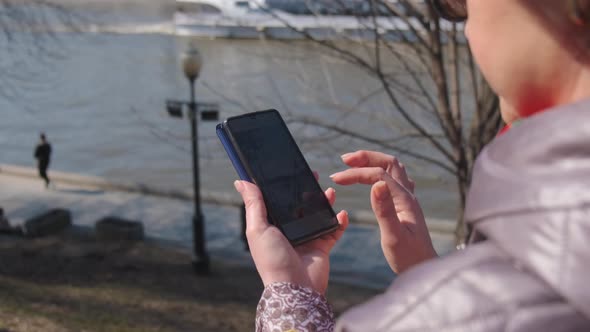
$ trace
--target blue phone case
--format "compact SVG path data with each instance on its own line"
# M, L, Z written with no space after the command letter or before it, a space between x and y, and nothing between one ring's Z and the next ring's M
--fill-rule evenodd
M225 131L222 122L216 126L216 133L222 144L231 161L241 180L244 180L249 182L253 182L242 163Z

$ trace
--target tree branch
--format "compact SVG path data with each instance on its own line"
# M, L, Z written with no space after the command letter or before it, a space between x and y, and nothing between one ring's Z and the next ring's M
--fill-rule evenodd
M415 159L425 161L437 166L455 176L456 171L450 166L441 161L426 155L421 154L413 151L395 146L380 139L374 138L346 129L330 124L324 123L316 119L305 117L294 117L290 119L292 121L319 127L343 134L344 135L367 142L378 145L404 155L406 155ZM420 135L426 138L424 134L420 133Z

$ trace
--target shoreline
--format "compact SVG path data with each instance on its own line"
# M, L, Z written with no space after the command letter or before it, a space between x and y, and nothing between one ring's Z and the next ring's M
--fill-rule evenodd
M140 192L134 192L99 189L90 184L97 184L97 178L81 177L86 180L91 179L96 181L85 182L85 186L78 182L73 185L60 182L47 191L36 174L30 169L24 168L25 174L10 175L5 166L0 173L0 201L11 224L18 225L53 208L62 208L70 211L73 225L93 228L97 222L105 217L114 217L141 222L148 242L152 242L182 251L186 256L191 254L193 245L191 220L193 212L192 200L146 194L143 187ZM379 228L372 224L351 223L350 227L331 252L331 280L372 289L382 289L388 286L395 277L383 256L380 243ZM234 206L204 203L202 206L205 217L205 245L212 260L237 263L242 266L254 268L250 254L244 248L240 210ZM453 238L450 234L430 233L435 249L441 256L455 249ZM23 167L15 169L23 172Z
M50 170L52 180L58 183L88 187L95 189L118 191L132 193L137 193L141 194L187 201L193 201L192 190L181 190L177 189L152 186L138 182L110 181L102 177L86 175ZM242 203L237 194L233 195L225 193L206 191L202 191L201 196L204 203L241 208ZM428 230L432 233L443 235L454 235L455 227L454 221L446 219L433 218L427 217ZM0 163L0 174L15 176L26 178L38 178L37 170L31 167ZM378 227L372 211L357 210L355 211L348 211L352 224L373 226Z

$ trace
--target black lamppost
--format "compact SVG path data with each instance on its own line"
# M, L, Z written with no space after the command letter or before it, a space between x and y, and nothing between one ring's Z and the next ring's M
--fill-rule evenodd
M190 101L172 100L167 100L165 105L170 116L179 118L183 118L183 106L188 105L188 117L191 123L191 137L193 168L194 211L193 222L193 259L192 263L194 270L197 274L207 274L209 271L209 257L206 251L205 245L204 226L204 217L202 213L201 206L200 186L198 156L198 128L197 123L199 115L203 121L218 121L219 106L215 103L197 103L195 99L195 82L199 75L202 65L202 59L196 48L192 47L184 54L183 61L183 71L190 84Z
M198 148L197 105L195 99L195 82L199 75L202 65L202 59L197 49L191 48L185 53L183 61L183 67L184 73L189 81L190 85L189 117L191 124L191 138L192 150L193 172L194 207L193 226L193 237L194 255L192 264L195 272L198 274L207 274L209 271L209 257L206 251L205 245L204 226L204 219L201 208L199 169L198 156Z

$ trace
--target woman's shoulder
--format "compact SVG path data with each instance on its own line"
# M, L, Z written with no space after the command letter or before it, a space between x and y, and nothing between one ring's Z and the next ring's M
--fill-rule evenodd
M536 307L551 302L560 301L559 296L546 286L542 281L518 268L509 257L491 243L481 242L441 258L424 263L398 276L385 293L345 313L337 324L337 331L403 331L407 330L424 331L441 331L444 327L477 326L494 321L500 324L506 323L510 318L502 316L507 307L523 309ZM499 330L503 325L489 324L495 328L480 330L485 331Z

